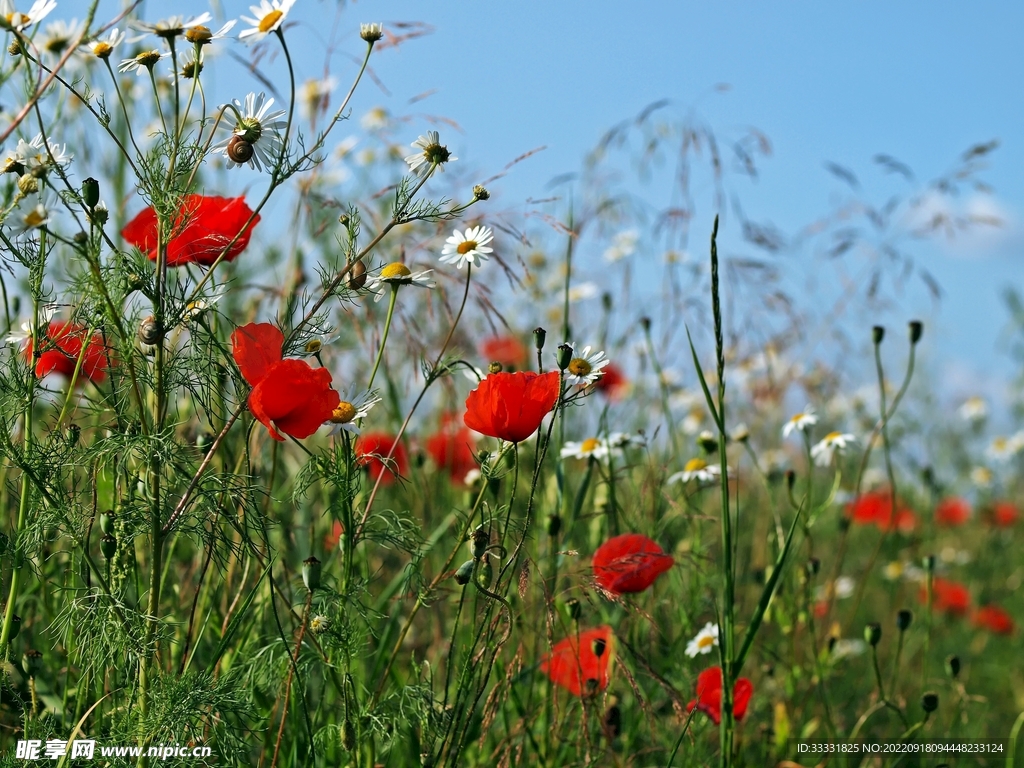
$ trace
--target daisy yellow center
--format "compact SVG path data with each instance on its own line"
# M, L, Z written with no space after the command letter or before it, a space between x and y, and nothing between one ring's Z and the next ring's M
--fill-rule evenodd
M831 432L823 439L827 443L834 443L837 439L841 437L841 433L837 432Z
M792 417L790 421L793 423L797 423L801 421L801 420L805 418L805 414L801 413L798 413Z
M698 638L697 643L698 647L702 649L709 647L714 645L715 641L715 637L709 634Z
M141 65L151 69L160 58L159 51L152 51L141 53L136 56L136 61Z
M348 423L356 416L356 408L350 403L342 401L334 410L331 418L331 422L337 424L343 424Z
M185 36L189 42L203 44L208 43L212 38L212 33L209 28L201 25L197 25L187 30Z
M1000 437L996 437L993 441L993 448L998 451L1006 449L1007 444L1006 438Z
M697 458L692 458L684 465L684 470L688 472L693 472L702 470L707 467L707 463L703 459Z
M399 262L389 264L383 268L380 275L382 279L389 279L410 277L412 271L405 265Z
M29 227L39 227L45 222L45 214L39 211L33 210L25 218L25 224Z
M593 452L597 448L599 444L599 440L596 438L588 438L582 442L581 447L581 451L585 453Z
M248 117L240 120L236 126L235 135L240 137L246 141L253 144L257 142L262 136L262 127L258 119L252 117Z
M94 55L102 59L109 57L113 49L109 43L103 42L99 42L94 45L93 50Z
M446 147L434 143L429 145L425 148L423 153L426 160L432 164L442 164L448 161L450 157L450 153Z
M306 343L305 347L305 351L309 354L316 354L321 350L322 346L322 342L318 339L311 339Z
M260 20L258 27L259 31L263 33L269 32L279 21L283 15L283 11L278 9L274 9Z
M458 245L456 250L460 255L464 255L477 248L478 244L475 240L466 240Z
M581 358L573 358L568 365L568 371L572 374L578 376L586 376L592 372L592 367L589 362Z

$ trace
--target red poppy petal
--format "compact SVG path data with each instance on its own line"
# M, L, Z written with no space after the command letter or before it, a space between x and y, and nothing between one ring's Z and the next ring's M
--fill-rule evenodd
M314 369L302 360L287 359L278 362L268 368L263 379L250 393L249 406L253 415L265 425L275 439L284 441L278 430L298 439L309 437L328 419L340 401L340 395L330 387L331 373L324 368Z
M573 695L580 696L603 690L607 687L609 678L609 668L614 649L614 635L610 626L605 626L581 632L578 637L571 635L555 645L550 653L542 659L540 667L542 672L546 673L552 682L570 691Z
M235 329L231 335L232 353L242 375L251 386L258 385L272 365L281 361L284 336L281 330L269 323L250 323Z
M122 237L141 251L150 255L150 260L155 260L155 250L157 242L157 217L152 207L147 207L133 218L122 230Z
M748 705L753 693L753 686L750 680L745 678L740 678L735 682L733 699L734 703L733 709L734 717L737 721L742 720L746 713Z
M642 592L648 588L657 578L674 564L672 557L665 554L658 544L642 534L622 534L606 541L595 553L593 559L593 567L597 583L606 590L617 594Z

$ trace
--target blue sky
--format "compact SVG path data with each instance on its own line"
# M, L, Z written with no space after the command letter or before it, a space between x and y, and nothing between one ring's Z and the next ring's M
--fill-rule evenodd
M902 183L871 161L876 154L887 153L912 167L922 182L946 172L968 146L993 139L1001 141L981 177L994 189L991 195L966 194L954 205L954 214L981 210L1004 219L1001 229L915 246L914 253L947 291L938 309L922 289L907 290L885 322L897 326L916 316L928 322L926 356L931 374L953 398L980 390L995 396L1015 368L996 343L1009 318L998 295L1007 284L1021 284L1020 253L1024 240L1024 106L1018 92L1024 69L1017 38L1024 25L1024 4L1004 2L861 2L857 3L669 2L429 2L422 0L365 0L340 6L332 0L298 0L291 14L300 81L329 69L346 89L362 47L357 24L373 21L397 31L399 22L423 21L431 33L375 55L372 70L387 92L366 81L352 102L355 118L377 104L409 117L409 141L431 126L426 115L446 116L462 128L444 137L457 156L487 177L524 151L546 146L495 185L495 204L509 208L551 193L545 187L554 176L574 171L607 128L660 99L670 99L676 114L694 108L705 122L726 135L754 125L772 140L773 155L762 162L759 180L737 187L745 212L755 221L771 221L786 233L794 233L849 193L823 166L832 161L852 170L868 198L881 202ZM780 255L793 275L806 277L822 267L805 249ZM705 204L694 223L693 251L702 257L713 211ZM742 255L754 251L741 240L735 221L725 221L722 249ZM233 19L248 12L249 3L224 0L215 10ZM328 39L338 43L330 58L323 51ZM146 16L154 16L163 4L152 3Z

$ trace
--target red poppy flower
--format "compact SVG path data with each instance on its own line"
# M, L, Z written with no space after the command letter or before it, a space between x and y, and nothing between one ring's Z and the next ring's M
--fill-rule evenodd
M716 725L720 724L721 718L722 694L722 670L718 665L702 671L698 677L696 689L697 699L689 702L687 706L688 712L696 708L705 713ZM750 679L740 678L734 683L733 696L733 716L736 721L742 720L745 714L754 689Z
M375 482L381 476L381 484L386 485L393 483L398 475L406 475L409 467L407 453L401 442L395 445L395 436L382 432L369 432L359 436L354 446L359 465L368 467L371 480ZM393 455L386 463L383 459L391 452L392 446L396 446Z
M993 504L991 515L991 523L997 527L1005 528L1013 526L1017 521L1019 514L1014 504L1008 501L998 501Z
M969 520L971 513L971 508L969 503L965 499L958 497L953 497L941 500L935 510L935 523L941 526L961 526Z
M50 373L58 373L70 378L73 374L82 351L83 343L87 329L74 323L63 321L55 321L48 324L44 338L40 339L41 352L38 357L35 367L36 378L41 378ZM105 380L108 361L101 334L96 333L85 344L85 350L80 374L84 376L96 384ZM25 349L26 358L31 362L33 355L31 339Z
M591 695L606 688L608 684L610 663L614 650L614 636L611 626L606 625L582 632L577 636L571 635L555 645L551 652L542 659L540 667L552 682L568 690L576 696Z
M178 266L191 263L211 265L230 243L235 240L225 254L225 260L231 261L247 247L253 227L261 220L256 214L249 226L245 226L253 212L246 204L244 197L230 198L194 194L186 196L175 222L167 248L167 266ZM141 212L124 227L121 234L130 243L149 255L150 260L157 260L158 219L151 205Z
M491 337L482 341L480 349L482 357L488 362L497 362L508 368L517 369L523 368L527 361L528 350L516 337L509 335L504 336Z
M251 323L235 329L231 337L233 356L245 380L253 387L248 398L249 409L255 418L265 425L274 439L281 441L285 439L278 430L298 439L309 437L325 422L329 420L341 397L331 386L332 376L325 368L314 369L306 361L294 359L282 359L283 333L270 323Z
M674 561L672 557L666 554L656 542L642 534L630 533L613 537L600 546L594 554L592 563L596 581L600 587L613 594L636 593L644 591L663 573L672 567Z
M464 485L467 473L478 467L475 456L473 433L468 428L459 426L450 415L445 415L442 420L442 428L426 440L426 449L436 466L447 470L452 482L457 485Z
M324 537L323 544L325 552L330 553L338 546L341 536L344 531L343 524L339 521L334 521L331 532Z
M968 590L964 585L935 576L932 587L933 597L933 605L936 610L956 615L964 615L970 607L970 595ZM926 587L922 586L919 595L922 603L927 603L927 594Z
M916 518L913 513L898 501L895 515L893 514L891 494L888 490L883 489L866 493L847 504L846 513L854 524L874 524L883 531L893 528L905 533L912 531L916 525Z
M989 605L980 608L975 612L972 618L972 622L976 627L1000 634L1012 634L1014 630L1014 622L1007 612L995 605Z
M603 373L595 382L593 386L596 391L601 393L612 401L616 401L623 397L627 389L629 384L628 380L620 368L613 363L609 363L602 369Z
M523 441L536 432L545 416L555 407L559 394L559 374L555 372L540 374L530 372L502 373L489 374L467 398L464 422L467 427L483 434L516 443Z

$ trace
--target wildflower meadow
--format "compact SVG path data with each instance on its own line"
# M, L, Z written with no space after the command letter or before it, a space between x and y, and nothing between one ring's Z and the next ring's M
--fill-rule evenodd
M1024 433L997 421L980 395L947 409L929 372L930 327L898 309L901 280L940 290L914 258L914 246L952 222L920 226L921 193L838 208L808 230L832 266L868 258L825 318L792 295L772 260L779 234L737 214L741 184L770 153L770 139L753 128L728 136L690 112L657 105L611 128L574 177L523 204L502 197L503 180L529 153L492 175L461 161L456 117L393 113L376 105L374 62L425 33L417 24L360 23L360 5L284 0L167 17L171 4L2 0L0 274L5 345L0 356L0 764L299 766L619 766L1024 765L1020 484ZM304 72L300 27L337 5L343 67ZM980 181L995 143L972 146L925 188L933 199ZM623 187L670 166L669 191L640 208ZM735 259L718 245L730 228L763 257ZM874 257L853 220L886 235Z

